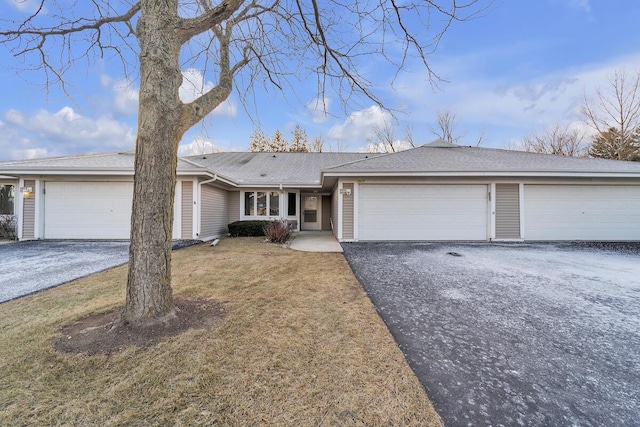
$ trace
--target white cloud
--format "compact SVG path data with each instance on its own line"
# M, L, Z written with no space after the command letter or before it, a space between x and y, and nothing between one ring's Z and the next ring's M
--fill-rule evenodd
M406 150L412 148L411 144L409 142L402 140L397 140L392 142L392 147L380 142L374 143L369 143L365 145L367 146L357 148L356 152L376 153L380 153L397 152Z
M209 81L205 81L204 75L201 71L194 69L187 69L182 72L183 80L181 87L179 89L179 96L182 102L187 103L194 101L197 98L210 90L214 87L214 83ZM229 98L223 102L211 113L215 116L220 116L232 118L237 117L237 108L231 99Z
M28 13L34 13L40 8L41 2L38 0L5 0L9 5L21 12Z
M64 107L55 113L42 109L32 114L28 114L15 110L8 110L4 116L4 124L0 133L0 153L7 153L8 159L14 159L83 153L125 150L133 148L135 140L135 130L127 125L108 117L88 118L77 113L70 107Z
M349 142L362 143L375 137L375 126L382 126L386 123L390 123L393 119L390 113L381 109L380 107L374 105L366 109L354 112L341 124L335 125L331 127L326 138Z
M223 151L212 142L199 137L194 137L191 143L185 144L181 144L178 149L178 156L184 156L199 155L219 152Z
M575 9L582 10L586 12L591 12L591 8L590 1L588 0L569 0L567 3L568 6Z
M326 122L328 118L329 110L331 103L331 99L327 97L321 98L316 98L309 102L306 106L312 117L313 122L319 124Z
M456 114L460 130L476 127L500 129L520 137L532 131L557 123L565 124L582 121L581 108L583 96L588 95L598 87L604 85L615 70L622 68L637 69L640 64L640 55L617 58L607 63L589 64L583 66L558 70L530 78L518 79L518 75L511 75L507 81L504 77L478 79L464 75L464 69L460 75L449 76L451 83L444 86L442 92L435 92L422 76L404 76L398 81L397 92L401 103L410 114L408 119L418 124L428 127L433 125L438 110L450 110ZM492 141L499 145L504 141Z
M134 114L138 112L139 91L138 88L134 87L132 82L126 78L115 82L112 87L113 92L115 97L114 102L114 107L117 112L123 114Z

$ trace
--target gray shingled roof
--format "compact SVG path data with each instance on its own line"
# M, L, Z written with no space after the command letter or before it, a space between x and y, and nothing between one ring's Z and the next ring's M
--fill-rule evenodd
M579 158L497 149L458 146L446 147L425 145L420 147L392 154L343 153L271 153L227 152L187 157L178 161L178 173L218 174L236 184L245 186L258 185L317 186L321 184L322 173L333 175L348 174L419 174L440 173L480 174L484 175L497 174L539 173L544 174L618 174L640 177L640 162L627 162L599 159ZM0 164L0 174L15 174L33 172L68 172L132 172L134 159L133 152L121 153L106 153L4 162Z
M242 152L223 152L201 156L191 156L186 158L203 166L213 172L218 173L241 185L260 185L264 184L277 185L319 185L321 178L321 170L356 160L364 159L373 155L365 153L264 153Z
M500 149L456 146L452 147L439 147L426 145L412 149L395 153L378 156L324 169L328 173L355 173L359 172L366 173L436 172L465 173L537 172L562 173L623 173L640 174L640 162L631 162L586 158L580 158Z
M45 158L13 161L4 162L0 162L0 171L12 170L19 171L37 171L45 170L58 171L106 171L110 170L117 171L129 171L133 172L134 160L134 154L132 151L121 153L116 152ZM178 170L185 171L196 171L202 169L188 162L179 159Z

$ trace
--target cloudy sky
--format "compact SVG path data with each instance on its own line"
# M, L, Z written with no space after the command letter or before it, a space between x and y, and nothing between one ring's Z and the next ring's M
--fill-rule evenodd
M524 136L558 123L582 127L581 100L605 83L616 69L640 70L640 2L628 0L548 0L530 1L496 0L484 16L470 22L459 23L450 28L435 53L429 56L430 67L444 80L436 87L430 84L426 71L417 65L398 75L392 86L388 77L393 74L386 64L368 64L367 76L376 81L375 92L395 114L395 118L369 101L344 109L334 93L319 101L315 92L316 82L297 81L295 94L257 87L248 105L235 93L204 121L185 134L179 153L184 154L206 150L242 151L247 149L251 133L258 127L269 136L279 129L288 137L297 123L312 137L323 136L326 149L345 151L361 150L374 138L373 129L386 121L395 128L400 140L408 126L412 129L414 143L425 143L434 139L435 118L438 111L450 111L456 115L458 132L466 135L459 143L475 144L481 134L486 147L510 147ZM107 60L75 63L67 73L69 99L60 88L43 89L42 73L19 71L25 65L11 55L6 46L0 44L0 160L126 150L134 147L137 112L137 81L125 77L120 66ZM214 85L197 69L185 69L181 98L187 102ZM34 0L0 0L1 19L25 20L33 11ZM322 103L328 114L319 111Z

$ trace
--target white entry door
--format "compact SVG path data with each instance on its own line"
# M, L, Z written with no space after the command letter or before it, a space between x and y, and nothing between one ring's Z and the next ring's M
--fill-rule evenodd
M302 207L301 230L321 230L321 196L317 195L302 195Z

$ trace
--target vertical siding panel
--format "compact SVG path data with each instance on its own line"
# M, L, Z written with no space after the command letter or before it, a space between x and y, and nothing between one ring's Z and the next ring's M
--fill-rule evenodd
M519 189L519 184L496 184L496 220L496 239L520 239L520 212Z
M200 238L215 237L222 235L227 234L228 230L227 228L229 212L228 195L228 191L203 184L201 196L201 225Z
M23 197L22 224L22 239L35 239L35 199L36 195L35 190L35 180L24 180L24 186L33 188L34 192L28 195Z
M345 183L342 187L346 190L351 190L351 195L343 194L343 239L353 239L354 235L354 220L353 222L354 214L354 183Z
M233 192L229 192L228 197L228 223L236 222L240 220L240 191L235 191Z
M339 188L340 187L336 186L332 194L331 199L332 204L331 209L331 224L333 233L336 238L338 237L338 233L337 229L338 225L338 214Z
M191 239L193 236L193 182L189 181L182 181L182 198L181 202L182 210L182 226L181 230L183 239Z

